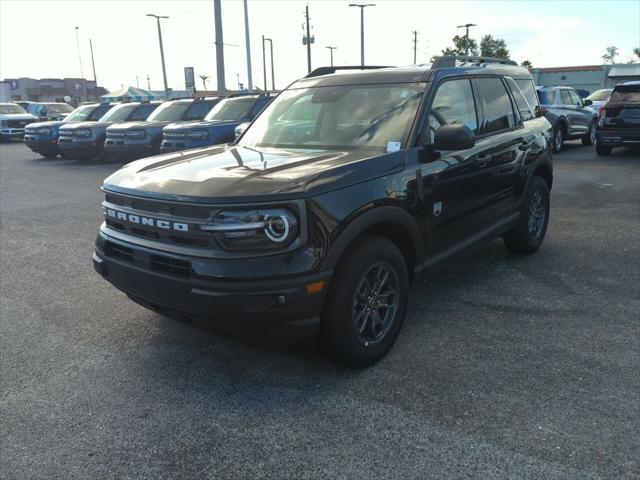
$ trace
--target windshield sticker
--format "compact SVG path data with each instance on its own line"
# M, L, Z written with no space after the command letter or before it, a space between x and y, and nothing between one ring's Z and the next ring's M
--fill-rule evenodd
M387 153L395 152L399 151L401 146L401 142L393 141L391 141L387 143Z

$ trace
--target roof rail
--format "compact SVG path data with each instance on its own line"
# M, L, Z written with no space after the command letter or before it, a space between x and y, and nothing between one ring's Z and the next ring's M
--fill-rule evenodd
M515 66L519 65L515 61L508 59L491 57L475 56L453 55L438 56L433 63L431 68L447 68L459 66L455 62L461 62L475 65L488 64L498 64Z
M370 66L366 65L364 66L358 65L360 66L343 66L319 67L315 69L310 72L302 78L310 78L330 74L334 73L339 70L366 70L388 68L395 68L391 66Z

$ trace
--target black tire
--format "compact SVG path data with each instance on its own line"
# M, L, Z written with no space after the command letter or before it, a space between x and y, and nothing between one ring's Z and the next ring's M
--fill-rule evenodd
M559 124L554 127L553 134L552 144L554 153L560 153L563 148L563 144L566 137L564 125Z
M610 146L601 145L600 143L596 142L596 151L599 156L609 156L612 150L612 147Z
M344 254L334 274L333 279L323 311L320 330L320 338L323 346L338 362L354 367L364 367L372 364L380 359L390 350L398 335L405 316L409 293L409 276L405 259L396 245L390 241L380 237L367 235L358 239ZM377 278L385 278L383 269L387 270L387 280L381 283L376 281ZM381 302L394 305L389 307L381 306ZM376 287L380 294L375 293Z
M586 146L590 146L594 144L596 140L597 121L594 119L591 124L589 129L586 135L582 137L581 142L582 140L582 145Z
M519 254L532 254L539 248L543 241L545 236L548 224L550 207L548 186L543 178L538 175L534 175L529 184L520 212L520 218L518 224L507 234L503 238L505 245L511 252Z

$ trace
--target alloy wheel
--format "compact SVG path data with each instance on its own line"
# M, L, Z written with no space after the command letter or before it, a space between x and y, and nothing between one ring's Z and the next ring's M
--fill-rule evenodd
M529 234L534 240L539 238L542 233L546 219L547 211L542 191L536 190L533 194L530 203L529 211L528 228Z

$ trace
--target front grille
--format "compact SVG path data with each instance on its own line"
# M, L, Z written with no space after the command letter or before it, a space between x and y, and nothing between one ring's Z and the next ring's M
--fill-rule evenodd
M29 124L34 122L31 120L5 120L5 123L6 127L11 128L22 128Z
M168 139L182 139L186 137L186 134L184 133L169 131L163 131L163 136Z
M106 256L113 258L117 258L129 262L133 262L133 250L127 247L119 245L115 243L107 241L104 246L104 252Z
M107 131L106 133L106 137L109 138L122 138L126 136L126 132L113 132Z
M156 255L150 255L150 265L152 270L158 271L182 277L189 277L191 273L191 264L187 261Z
M179 217L183 217L206 220L210 217L210 212L208 208L202 208L179 205L121 196L107 193L105 198L107 202L113 204L136 210L152 213L159 213Z

